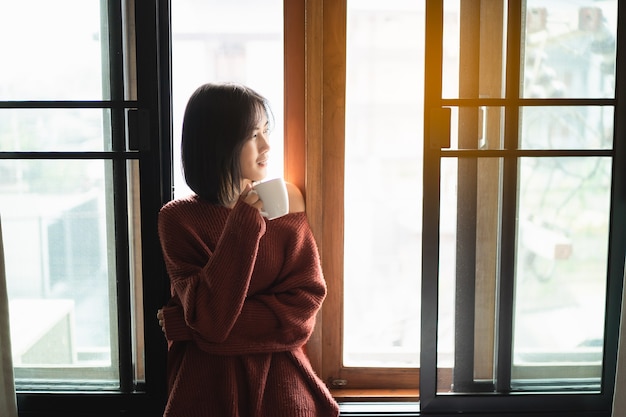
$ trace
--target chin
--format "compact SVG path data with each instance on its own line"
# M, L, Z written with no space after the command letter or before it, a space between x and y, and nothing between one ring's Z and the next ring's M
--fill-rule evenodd
M256 181L260 181L266 178L267 176L267 170L263 170L263 171L258 173Z

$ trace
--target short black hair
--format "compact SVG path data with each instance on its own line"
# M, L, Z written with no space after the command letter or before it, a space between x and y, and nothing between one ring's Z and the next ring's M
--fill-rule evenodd
M202 199L215 204L226 204L234 199L240 192L241 177L240 156L244 143L249 140L263 113L269 118L270 114L268 102L265 98L253 90L243 85L230 83L218 84L209 83L201 86L191 95L185 110L182 129L181 156L185 180L190 188Z

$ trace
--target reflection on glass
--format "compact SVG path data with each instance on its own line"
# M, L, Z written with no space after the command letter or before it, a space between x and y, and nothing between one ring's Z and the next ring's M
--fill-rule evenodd
M110 124L110 111L105 109L7 109L0 112L0 151L51 151L55 152L68 151L111 151L111 143L110 136L103 131L103 126Z
M617 19L617 0L596 1L592 0L573 1L569 0L526 0L526 19L524 45L524 59L522 63L523 85L523 98L614 98Z
M0 67L0 100L104 100L102 88L104 62L102 57L103 45L108 37L108 33L102 33L100 17L101 7L107 3L96 0L63 0L57 1L35 0L3 2L0 18L0 53L2 60Z
M411 367L419 365L421 245L422 169L423 60L424 14L423 5L418 2L389 1L382 3L348 1L346 120L344 267L344 364L348 366Z
M271 154L268 177L283 176L283 105L284 101L283 52L283 0L259 0L245 2L243 14L241 2L226 2L222 0L176 0L172 5L172 53L173 119L174 181L176 198L190 193L183 177L180 162L180 140L183 113L188 99L195 89L202 84L210 82L239 82L253 88L269 100L275 122L270 136Z
M559 107L554 106L550 107L522 107L520 116L522 129L520 148L528 149L612 149L614 112L612 107L596 106L592 107L578 106Z
M520 165L519 206L514 337L514 379L542 378L549 379L562 376L559 370L540 369L536 365L569 367L569 377L601 377L606 278L611 168L609 158L588 157L584 158L522 158Z
M55 379L74 381L82 378L110 381L112 385L117 384L117 354L111 348L116 345L116 301L110 285L115 282L114 247L111 230L113 220L110 200L107 196L107 184L111 177L111 165L100 160L75 161L61 160L1 160L0 171L18 173L14 176L0 176L0 205L6 262L7 283L10 302L11 335L14 363L19 386L20 378L47 379L55 369L60 370ZM79 374L67 371L68 368L85 370ZM94 368L100 369L96 375Z

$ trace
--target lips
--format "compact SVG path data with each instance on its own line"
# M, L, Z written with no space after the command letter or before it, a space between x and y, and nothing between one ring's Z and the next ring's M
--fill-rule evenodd
M267 165L269 159L266 155L264 158L257 160L257 165L263 166Z

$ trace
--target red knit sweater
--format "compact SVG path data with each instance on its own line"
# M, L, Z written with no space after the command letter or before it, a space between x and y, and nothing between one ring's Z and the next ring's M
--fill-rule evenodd
M317 248L304 213L293 213L268 222L252 207L240 201L232 209L211 204L194 197L169 202L162 208L159 219L159 233L171 285L172 299L164 309L164 325L169 347L168 367L169 397L164 417L333 417L338 415L338 406L323 383L315 374L302 348L312 332L316 315L326 294Z

